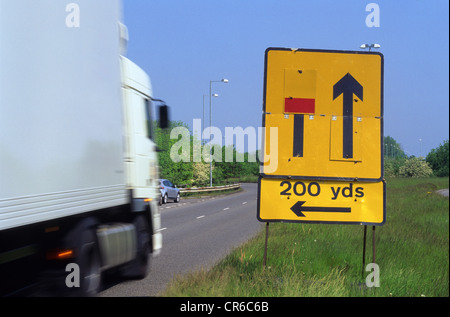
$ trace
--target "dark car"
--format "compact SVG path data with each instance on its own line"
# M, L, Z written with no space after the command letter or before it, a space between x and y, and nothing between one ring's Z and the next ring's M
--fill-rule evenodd
M179 189L168 180L166 179L160 179L160 185L161 199L159 203L164 204L168 202L168 199L173 199L175 203L176 202L178 203L180 200L180 189Z

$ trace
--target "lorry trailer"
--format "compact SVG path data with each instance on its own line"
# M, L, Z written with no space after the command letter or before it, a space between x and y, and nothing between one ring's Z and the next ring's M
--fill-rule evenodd
M75 1L47 0L0 0L0 296L34 295L91 296L100 291L103 273L114 270L128 276L142 278L147 275L149 258L158 254L162 247L161 221L158 205L158 166L156 145L152 138L156 104L149 76L139 67L125 56L129 33L121 18L121 4L119 0L79 0ZM167 105L159 108L162 127L167 126Z

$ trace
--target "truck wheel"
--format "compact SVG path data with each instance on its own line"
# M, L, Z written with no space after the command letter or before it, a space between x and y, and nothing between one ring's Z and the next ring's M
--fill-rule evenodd
M95 296L100 291L101 283L101 264L98 245L95 230L93 229L86 229L82 234L80 241L78 263L80 270L80 287L77 291L77 296L87 296L85 297Z
M125 271L125 275L137 279L141 279L147 276L148 270L150 247L150 238L149 227L147 222L144 216L138 216L134 219L133 223L136 229L137 241L137 250L135 259L126 266Z

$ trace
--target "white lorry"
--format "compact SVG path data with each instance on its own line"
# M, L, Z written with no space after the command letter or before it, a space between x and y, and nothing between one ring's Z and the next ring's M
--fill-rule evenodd
M119 0L0 0L0 295L42 294L65 295L94 295L100 290L102 273L113 268L137 277L146 277L150 253L157 254L163 245L160 227L158 173L156 146L152 139L153 106L154 101L150 79L143 70L124 57L128 35L126 27L121 23L121 4ZM162 127L167 124L167 106L159 107Z

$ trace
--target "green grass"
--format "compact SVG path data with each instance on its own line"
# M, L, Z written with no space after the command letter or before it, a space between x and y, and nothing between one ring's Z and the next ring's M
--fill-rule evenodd
M384 226L376 228L376 261L380 269L380 287L368 288L365 284L365 278L371 272L362 272L362 255L363 227L355 225L291 224L275 223L269 225L269 236L267 266L263 268L263 259L265 232L261 232L254 238L235 250L209 271L201 271L178 277L170 284L163 296L183 296L190 297L213 296L247 297L258 296L264 297L331 296L346 296L357 297L361 296L394 297L424 296L428 297L449 296L449 200L433 193L437 189L449 187L449 178L406 179L387 179L387 220ZM366 265L372 261L372 229L368 226L366 257Z
M228 178L224 181L227 183L257 183L259 178L259 175L242 175L242 176L235 178Z
M209 191L192 193L188 192L183 192L181 196L182 198L187 199L196 198L207 197L225 195L241 192L243 191L243 190L240 186L239 188L235 188L222 190L218 191Z

